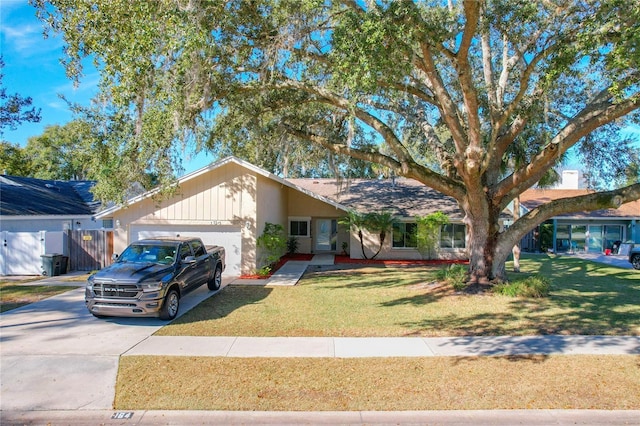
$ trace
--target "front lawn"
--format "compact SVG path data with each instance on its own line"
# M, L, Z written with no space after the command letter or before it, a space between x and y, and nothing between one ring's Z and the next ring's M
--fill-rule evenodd
M344 359L330 358L244 358L127 356L120 359L114 408L118 410L218 410L275 411L437 410L488 409L639 409L640 381L639 356L555 356L491 357L357 358Z
M71 290L72 288L67 286L34 285L26 283L35 279L18 282L6 281L0 281L0 312L4 312L57 295Z
M522 273L510 275L515 279L539 273L551 279L552 287L549 298L525 299L488 294L474 295L454 292L450 287L438 284L435 277L438 267L406 266L343 265L330 270L325 267L310 269L296 287L230 286L172 323L158 331L157 335L232 336L439 336L484 335L576 334L591 335L640 335L640 272L612 267L566 256L533 255L524 257L521 263Z

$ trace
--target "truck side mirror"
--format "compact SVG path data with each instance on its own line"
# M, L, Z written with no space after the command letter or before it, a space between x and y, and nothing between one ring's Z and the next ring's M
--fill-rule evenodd
M111 257L113 261L117 260L119 256L117 253L113 253Z
M196 259L194 256L187 256L184 260L183 258L182 263L188 264L193 263L197 260Z

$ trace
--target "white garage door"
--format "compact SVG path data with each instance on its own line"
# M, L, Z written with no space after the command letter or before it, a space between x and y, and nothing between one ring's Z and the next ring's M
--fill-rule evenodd
M241 232L238 227L226 226L192 226L140 225L132 225L130 229L131 242L141 239L153 237L168 236L174 237L178 236L189 237L197 237L201 238L205 246L218 245L225 248L226 256L226 268L224 274L232 276L239 276L241 273Z

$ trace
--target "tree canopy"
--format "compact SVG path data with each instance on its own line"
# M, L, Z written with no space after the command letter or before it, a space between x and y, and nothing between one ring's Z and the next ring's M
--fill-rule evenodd
M102 70L102 93L113 113L130 119L131 136L113 141L112 153L128 154L142 161L139 171L170 172L170 168L158 168L150 151L170 159L179 143L205 147L261 150L267 144L290 148L292 143L318 147L336 155L379 165L389 173L409 177L455 198L465 213L472 280L479 283L505 276L504 263L514 244L538 223L565 212L613 207L640 197L637 169L629 185L568 200L558 200L536 208L503 231L498 225L499 216L515 197L541 180L571 148L602 179L611 178L633 161L633 151L618 129L637 118L640 104L640 2L636 0L582 0L569 2L513 0L383 1L270 0L213 2L190 0L165 0L156 2L51 0L31 0L46 23L65 37L67 71L72 78L81 75L81 60L91 54Z
M14 130L23 122L40 122L40 109L32 106L33 101L31 97L24 97L17 93L9 95L3 84L4 75L3 71L5 63L0 55L0 136L1 142L4 142L3 137L4 128L8 128Z

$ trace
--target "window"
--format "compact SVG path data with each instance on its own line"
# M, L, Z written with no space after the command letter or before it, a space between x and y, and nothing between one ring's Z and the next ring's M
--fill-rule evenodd
M198 241L193 241L195 242L191 242L193 252L195 257L199 257L205 255L206 253L203 245Z
M290 219L289 224L289 236L308 237L309 235L309 219Z
M192 255L191 249L189 245L190 244L182 244L180 248L180 260L185 260L187 257Z
M464 224L447 224L442 226L441 230L440 247L443 248L465 248L465 242L466 230Z
M102 228L107 229L112 229L113 227L113 219L103 219L102 222Z
M401 223L403 222L394 224L393 229L392 248L417 248L417 223Z

